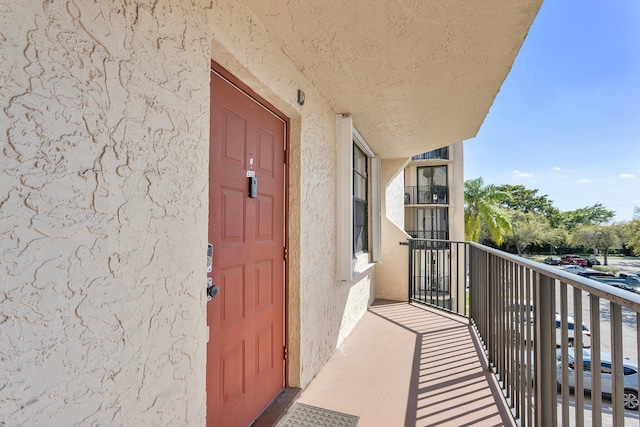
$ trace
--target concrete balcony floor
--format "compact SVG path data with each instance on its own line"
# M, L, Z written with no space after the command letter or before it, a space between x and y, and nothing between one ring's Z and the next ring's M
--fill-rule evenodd
M487 364L476 336L466 319L425 307L399 302L376 301L346 340L342 343L323 368L298 398L298 402L359 416L358 427L433 426L516 426L494 378L487 369Z

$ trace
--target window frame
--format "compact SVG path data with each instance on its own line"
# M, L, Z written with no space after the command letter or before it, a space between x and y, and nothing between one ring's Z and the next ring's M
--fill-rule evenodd
M369 210L370 189L369 184L369 156L361 150L356 141L353 141L353 154L352 169L353 177L352 193L353 213L353 240L352 249L354 257L361 253L367 253L369 250L369 219L370 215ZM357 157L363 158L362 170L358 167ZM359 224L359 217L364 216L364 224ZM359 212L358 206L364 206L364 212ZM364 233L359 233L359 227L365 228ZM359 179L362 179L363 188L360 188Z
M427 201L421 200L420 204L449 204L449 170L448 165L444 165L438 164L438 165L416 166L416 188L418 199L420 201L421 190L430 195L430 200ZM431 198L435 193L435 188L438 186L444 186L446 189L446 193L444 196L444 202L441 202L439 197L435 200ZM436 169L440 169L444 171L444 184L439 183L435 183ZM431 179L431 184L427 186L426 184L421 185L421 181L427 180ZM426 177L424 173L427 169L430 173L430 178Z
M380 160L366 143L362 137L354 127L351 116L338 115L336 125L337 160L336 165L336 273L338 282L350 282L355 278L366 271L381 260L381 225ZM368 178L367 234L368 246L366 251L358 252L354 251L354 174L353 169L354 147L358 148L367 158Z
M449 240L449 206L422 206L414 210L413 218L415 224L410 231L414 231L418 233L418 237L422 238L442 240ZM426 226L426 221L427 217L431 219L429 227ZM423 224L419 223L421 218L423 219ZM439 226L443 224L443 228Z

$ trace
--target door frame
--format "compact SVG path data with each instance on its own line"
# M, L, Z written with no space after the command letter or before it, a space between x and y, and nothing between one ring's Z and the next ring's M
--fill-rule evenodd
M247 85L215 61L211 60L210 72L214 72L234 86L240 91L270 112L285 122L284 161L284 247L283 284L284 288L283 297L283 339L285 348L289 349L289 313L290 309L289 296L289 201L290 143L290 130L291 126L289 117L285 115L278 109L269 102L255 92ZM289 358L285 352L284 359L284 368L283 389L289 386Z

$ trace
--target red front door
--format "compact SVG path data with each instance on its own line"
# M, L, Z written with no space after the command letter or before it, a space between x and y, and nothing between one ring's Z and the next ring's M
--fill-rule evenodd
M212 284L218 286L220 293L206 304L210 333L207 351L207 426L248 426L284 388L284 294L285 150L286 124L283 120L214 71L211 75L211 112L209 200L209 241L213 246ZM257 180L255 197L250 197L250 176Z

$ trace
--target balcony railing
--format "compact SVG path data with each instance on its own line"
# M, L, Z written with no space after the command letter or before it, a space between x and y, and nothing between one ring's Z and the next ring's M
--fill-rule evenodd
M520 426L597 425L623 426L625 421L625 407L632 409L638 405L638 371L636 359L640 351L640 295L474 243L415 239L409 242L409 300L431 305L469 317L483 343L487 357ZM602 393L610 394L610 408L605 408ZM591 375L591 366L601 367L602 375ZM585 403L585 390L590 392L590 403Z
M428 239L447 240L449 237L449 231L429 230L405 230L406 233L413 238L424 239Z
M411 160L417 160L440 159L449 159L448 147L445 147L428 152L420 154L421 155L412 156Z
M448 187L443 185L433 185L431 186L406 186L405 188L404 205L425 204L448 204Z

